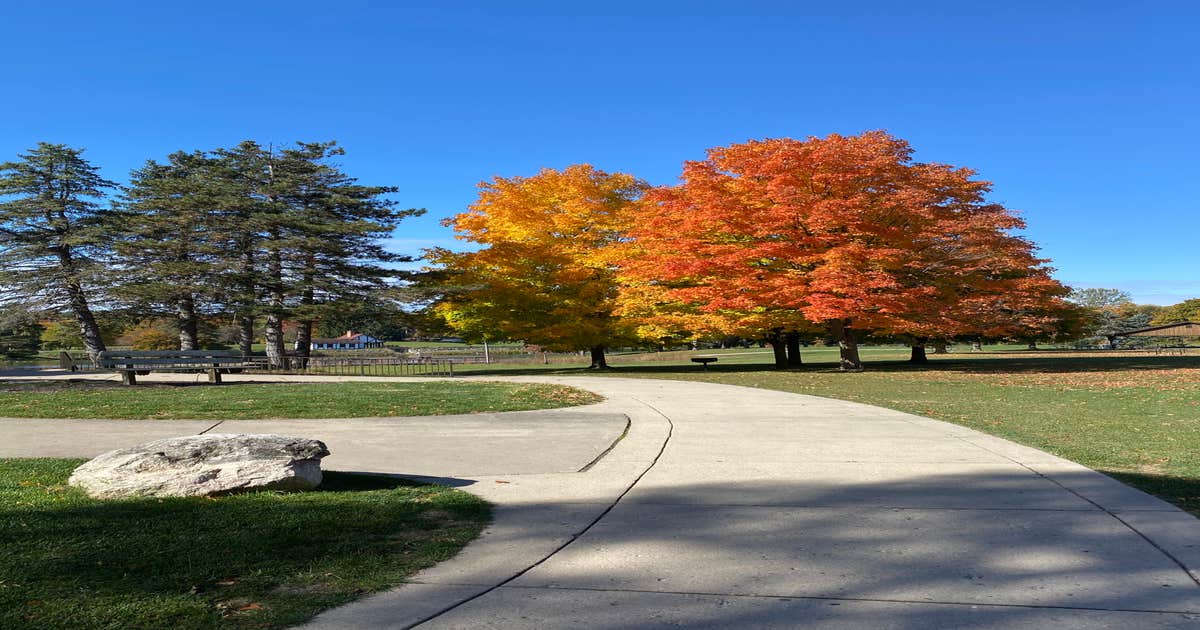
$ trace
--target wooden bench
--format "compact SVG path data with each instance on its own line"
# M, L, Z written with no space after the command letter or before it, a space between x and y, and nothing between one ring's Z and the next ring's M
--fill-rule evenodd
M120 372L124 385L132 385L136 383L136 375L144 375L153 371L170 372L206 372L210 383L220 383L222 373L234 368L256 367L254 363L246 361L240 352L224 350L188 350L184 351L106 351L101 353L98 368Z

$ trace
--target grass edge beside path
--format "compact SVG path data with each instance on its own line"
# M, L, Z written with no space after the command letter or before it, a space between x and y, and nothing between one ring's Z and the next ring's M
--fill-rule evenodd
M148 498L98 501L65 484L68 476L81 459L0 459L0 627L13 630L48 630L86 628L279 628L300 623L325 610L404 583L409 574L450 558L481 533L491 517L490 503L459 490L382 476L329 472L317 492L291 493L256 492L216 498Z
M0 387L0 417L144 420L211 420L282 419L422 416L549 409L590 404L603 399L593 393L563 385L468 381L295 383L230 383L222 385L163 385L130 387L51 381L23 387Z

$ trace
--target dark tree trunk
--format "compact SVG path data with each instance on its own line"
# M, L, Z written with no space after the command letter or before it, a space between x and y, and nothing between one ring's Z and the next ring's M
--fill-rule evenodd
M785 341L787 354L786 363L788 368L797 368L802 367L802 360L800 352L801 345L799 333L794 333L785 334Z
M239 349L243 356L248 356L252 354L255 337L254 334L254 316L245 314L238 317L238 343Z
M75 278L77 270L70 249L66 245L50 248L58 257L62 275L67 279L65 285L70 308L80 329L81 337L87 353L93 364L99 365L100 354L106 350L99 327L89 306L85 291L82 286Z
M301 367L305 367L311 354L311 345L312 333L314 325L313 321L309 320L299 322L296 339L296 348L295 353Z
M100 354L106 350L99 327L88 305L84 291L78 283L70 282L67 285L67 291L69 296L70 306L80 328L81 337L89 358L95 365L99 364Z
M840 370L858 372L864 370L858 348L858 332L851 328L848 320L834 320L829 324L831 336L838 341L840 356Z
M300 367L306 366L308 359L311 355L311 342L314 323L313 319L304 319L299 322L297 330L295 348L295 354L300 363ZM306 270L304 276L304 287L300 301L302 313L307 317L311 317L311 308L315 301L313 285L313 275L312 268L315 264L311 254L306 261Z
M947 342L938 340L933 342L933 354L937 355L944 354L948 354L948 346Z
M609 367L606 361L605 348L603 345L598 345L590 348L591 362L589 369L606 369Z
M777 331L774 331L767 336L766 341L771 347L773 351L775 369L786 369L788 366L788 360L785 340L782 334Z
M922 337L914 338L911 348L911 354L909 362L914 363L924 363L929 362L926 353L926 338Z
M1038 350L1037 343L1034 339L1033 341L1029 341L1027 347L1028 350Z
M193 295L185 294L176 301L176 309L177 325L179 333L180 350L194 350L199 349L198 336L198 320L195 310L195 305Z

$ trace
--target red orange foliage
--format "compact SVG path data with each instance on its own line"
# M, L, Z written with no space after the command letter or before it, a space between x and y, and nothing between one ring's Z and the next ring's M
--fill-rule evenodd
M710 150L706 160L686 163L681 184L648 191L623 245L622 278L628 286L623 312L643 317L644 329L663 333L678 327L733 333L806 330L815 325L823 326L843 344L843 367L860 370L856 344L861 334L872 333L946 338L970 333L995 336L1033 333L1052 325L1066 289L1053 280L1031 243L1011 232L1024 225L1008 208L984 200L990 183L973 179L973 170L940 164L913 163L908 143L879 131L853 136L755 141Z

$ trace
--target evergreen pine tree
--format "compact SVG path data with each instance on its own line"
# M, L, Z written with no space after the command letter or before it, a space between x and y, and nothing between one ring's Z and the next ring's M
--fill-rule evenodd
M116 246L122 265L120 293L138 304L173 312L181 350L199 349L198 331L200 315L219 293L216 268L219 250L213 239L220 193L214 174L213 159L199 152L178 152L169 156L166 165L151 161L132 173L130 186L122 198L116 223L120 237Z
M0 164L0 305L18 303L41 310L65 307L73 314L90 358L95 362L105 347L91 305L104 287L103 266L97 259L106 253L106 240L103 226L105 214L98 203L115 184L102 178L97 169L83 158L81 150L58 144L39 143L37 147L19 156L19 161Z

